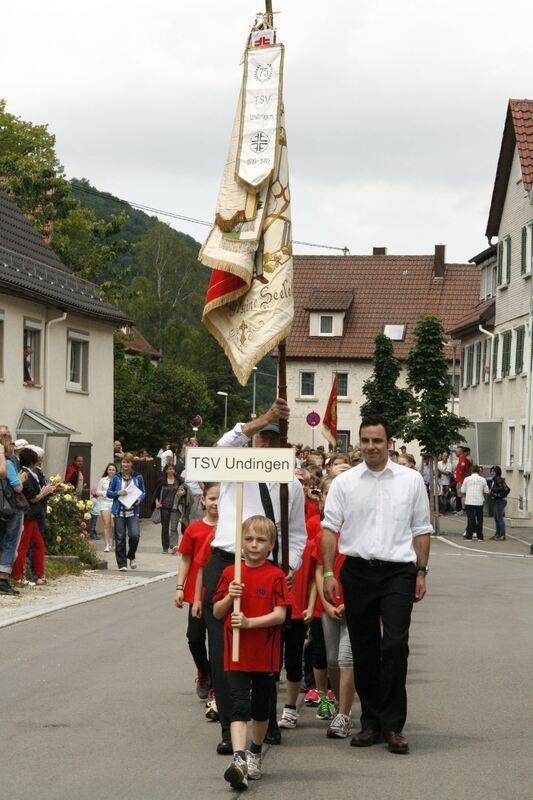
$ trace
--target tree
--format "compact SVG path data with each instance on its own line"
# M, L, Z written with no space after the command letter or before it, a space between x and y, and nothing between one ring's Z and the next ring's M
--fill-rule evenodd
M418 320L414 331L415 343L407 356L408 384L413 396L410 415L406 423L403 434L405 441L418 440L424 452L429 454L432 478L430 484L431 506L436 530L438 530L438 510L435 505L436 495L436 463L439 453L455 442L464 441L461 430L469 426L469 420L448 411L448 405L452 389L447 363L443 353L443 343L445 336L441 321L435 316L425 316Z
M394 356L394 347L390 338L383 334L379 334L375 339L374 366L372 377L366 380L363 385L363 393L366 400L361 406L360 411L361 417L371 414L383 414L391 424L394 437L401 436L406 422L408 410L412 400L410 391L404 388L400 388L397 383L401 370L400 361Z

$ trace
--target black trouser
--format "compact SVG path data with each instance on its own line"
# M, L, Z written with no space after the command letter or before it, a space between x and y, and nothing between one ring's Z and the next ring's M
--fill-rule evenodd
M230 708L229 690L224 669L224 620L217 620L213 615L213 608L212 597L217 587L222 571L229 565L234 563L234 554L215 548L212 556L204 570L203 583L205 590L203 602L203 616L207 630L210 660L211 684L214 690L218 713L222 729L222 739L230 739Z
M346 617L354 659L355 686L361 702L361 727L375 730L402 731L405 722L407 709L406 680L409 649L408 642L412 606L414 601L417 570L413 563L372 562L359 558L347 557L341 570L340 577L344 593Z
M312 657L312 665L314 669L322 670L327 668L327 659L325 643L321 618L314 617L311 622L311 635Z
M263 722L269 718L269 709L272 686L275 682L275 677L273 673L257 672L242 672L231 670L226 673L226 677L230 699L230 721L249 721L250 719Z
M292 619L290 627L282 631L283 652L284 664L288 681L295 682L301 681L303 674L303 656L304 646L307 630L307 624L301 619Z
M188 625L186 635L187 636L189 649L195 664L200 674L205 680L209 680L210 676L209 662L207 654L206 641L206 624L203 617L198 618L192 617L192 605L189 605L188 620Z
M467 520L466 539L472 539L473 534L476 533L478 539L483 539L483 505L465 505L465 509L467 516Z

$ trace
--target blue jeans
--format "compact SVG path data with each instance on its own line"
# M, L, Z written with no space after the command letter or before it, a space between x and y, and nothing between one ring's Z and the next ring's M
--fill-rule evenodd
M89 522L88 529L89 535L91 539L98 539L96 528L98 518L99 514L91 514L91 518Z
M115 553L118 567L127 566L127 560L134 560L139 541L140 533L139 516L127 517L115 516ZM128 536L128 549L126 553L126 532Z
M507 500L503 498L498 499L494 498L493 501L493 512L496 528L496 535L506 535L506 528L505 524L504 517L505 508L507 504Z
M21 538L23 527L24 517L22 511L18 510L2 527L0 537L0 572L11 574L13 564L16 559L18 546Z

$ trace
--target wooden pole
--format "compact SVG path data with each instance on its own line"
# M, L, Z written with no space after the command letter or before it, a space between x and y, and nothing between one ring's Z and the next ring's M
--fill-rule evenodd
M273 15L272 0L265 0L266 14L266 20L267 24L271 27L273 27Z
M281 538L281 565L284 572L288 574L289 568L289 543L288 538L289 534L288 525L288 484L280 484ZM278 347L279 353L278 378L278 397L287 401L286 355L286 344L284 340ZM280 429L280 447L287 447L288 429L288 422L284 419L280 419L279 425Z
M243 483L239 481L236 485L236 526L234 574L235 581L241 583L242 571L242 524L243 502ZM240 636L240 628L233 628L232 661L239 662ZM240 612L241 603L239 598L235 598L233 604L233 611L236 613Z

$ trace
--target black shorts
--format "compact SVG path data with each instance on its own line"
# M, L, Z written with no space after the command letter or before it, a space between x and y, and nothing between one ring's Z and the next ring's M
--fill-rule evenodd
M230 714L230 721L249 721L250 719L258 721L265 721L269 719L269 705L271 690L275 677L273 673L257 672L243 672L230 670L225 672L226 681L229 688L231 709Z

